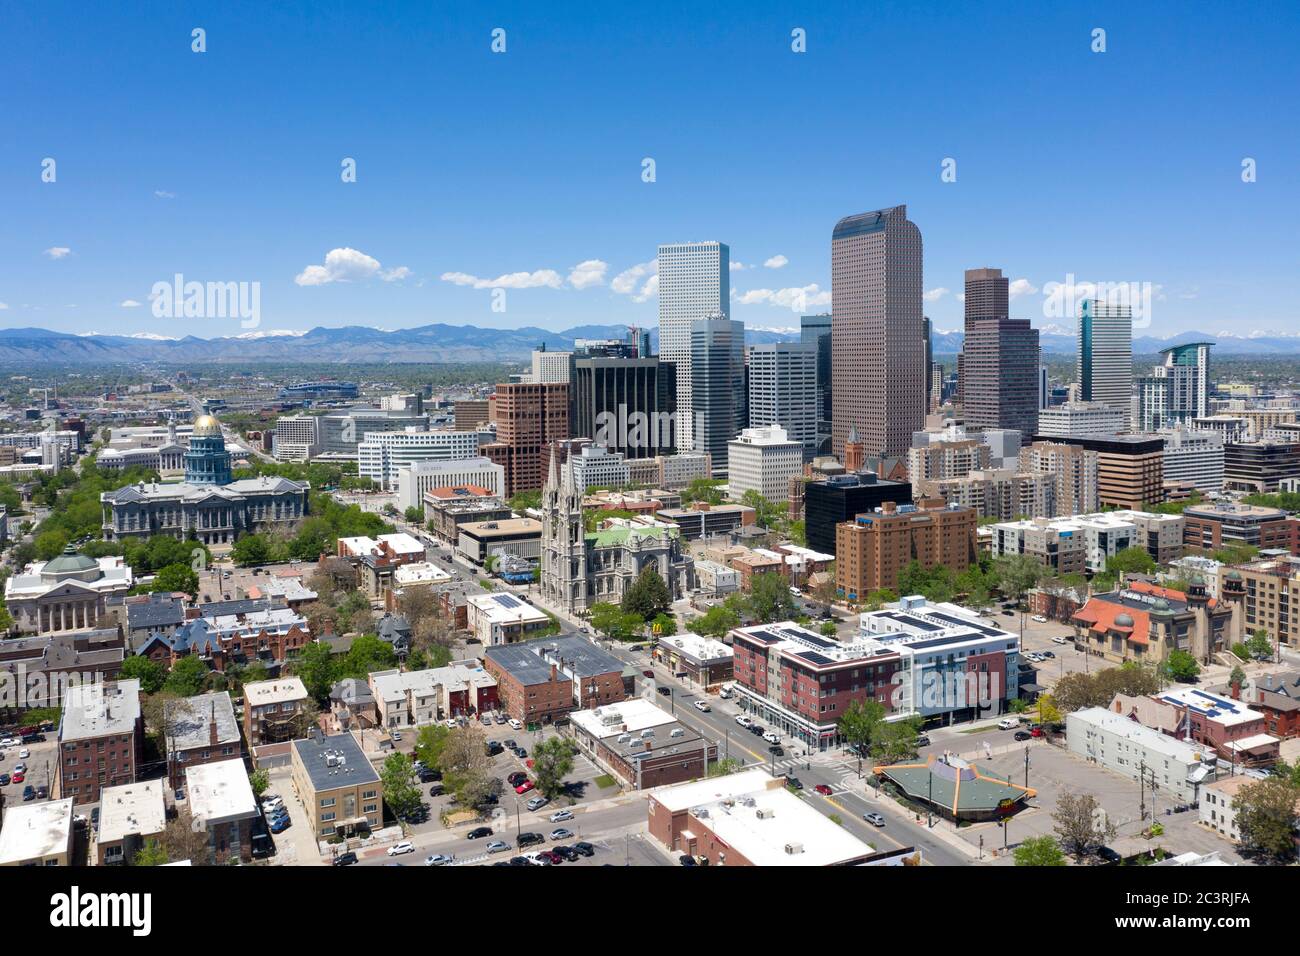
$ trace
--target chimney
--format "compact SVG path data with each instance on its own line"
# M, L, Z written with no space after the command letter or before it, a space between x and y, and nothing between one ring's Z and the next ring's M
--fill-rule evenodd
M550 681L553 682L557 681L558 673L557 666L554 664L550 664Z
M334 632L334 623L332 618L327 617L324 621L323 626L324 636L333 636Z
M209 745L215 747L219 743L217 723L215 719L215 703L213 701L209 724Z

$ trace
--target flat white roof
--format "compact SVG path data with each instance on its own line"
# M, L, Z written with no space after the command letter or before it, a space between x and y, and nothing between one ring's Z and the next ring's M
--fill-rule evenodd
M450 580L451 575L436 564L428 562L417 562L399 566L394 572L393 580L397 586L441 583Z
M1140 746L1186 764L1198 763L1205 747L1197 747L1141 724L1125 716L1100 707L1088 707L1067 715L1067 724L1072 719L1091 725L1112 734L1123 737Z
M661 637L660 644L675 648L697 661L708 661L733 658L733 648L717 640L688 632L687 633Z
M619 703L576 712L570 715L570 720L595 738L600 739L617 736L623 733L638 733L642 730L677 722L676 718L649 701L638 698L633 698Z
M59 740L66 741L133 733L141 713L139 697L140 681L132 679L70 686L66 692Z
M154 780L106 788L102 791L100 805L100 824L98 840L100 844L116 842L132 835L147 836L162 832L165 827L165 807L162 780Z
M209 824L247 818L257 815L256 801L242 759L235 758L186 768L185 775L191 815Z
M1228 747L1238 752L1247 751L1278 744L1280 743L1278 739L1268 734L1257 734L1229 742Z
M410 554L417 553L423 555L425 551L424 545L412 535L404 532L399 533L383 534L378 537L378 541L386 545L397 554Z
M262 706L267 704L287 702L305 699L308 695L301 677L281 677L275 680L249 683L244 685L245 698L247 706Z
M1182 709L1189 709L1193 713L1225 726L1234 726L1239 724L1263 719L1263 713L1251 709L1241 702L1195 687L1186 687L1176 690L1164 691L1154 696L1158 699Z
M773 778L766 770L756 769L664 788L653 792L653 798L671 812L676 812L690 807L755 791L769 785L780 785L778 778Z
M692 807L691 811L702 826L707 826L721 840L755 866L826 866L875 852L872 848L783 787L762 789Z
M532 604L506 592L486 592L488 593L467 595L467 601L490 619L492 623L505 623L528 622L547 619L545 613Z
M11 865L58 855L69 851L72 831L73 799L67 798L47 802L17 803L7 808L0 834L0 865Z

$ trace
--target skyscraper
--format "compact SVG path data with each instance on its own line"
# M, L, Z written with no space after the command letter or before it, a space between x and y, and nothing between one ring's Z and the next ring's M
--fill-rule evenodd
M725 314L715 312L694 322L691 328L689 371L692 380L690 416L678 416L679 432L690 426L693 434L693 450L710 454L713 476L726 477L728 444L739 432L746 418L744 378L744 323L726 318ZM684 447L679 436L679 449Z
M831 432L832 410L832 374L833 362L831 333L832 329L832 318L830 312L821 314L801 316L801 344L816 346L817 356L817 390L818 422L817 426L819 445L828 440Z
M842 455L850 428L856 428L869 455L903 455L910 445L911 434L923 428L925 408L925 357L922 330L922 237L916 225L907 219L905 205L846 217L836 224L832 236L833 452Z
M1028 320L1009 319L1009 284L999 268L966 269L963 361L961 373L964 415L967 426L974 428L1012 428L1029 437L1037 431L1038 407L1039 336Z
M676 448L675 428L676 420L676 366L653 356L631 357L610 349L578 350L573 356L570 389L571 413L571 433L576 437L586 437L633 460L672 453Z
M1089 299L1080 302L1077 369L1081 400L1100 402L1122 411L1128 418L1132 408L1132 314L1129 306Z
M817 350L815 346L791 343L776 343L752 346L748 351L748 427L781 425L790 440L802 443L805 460L813 458L817 450Z
M677 409L684 412L693 408L691 370L692 324L714 313L729 314L729 247L719 241L660 245L657 256L659 315L659 358L676 364ZM695 446L690 415L683 415L677 437L679 449L690 450Z
M1162 350L1162 363L1154 368L1152 374L1138 379L1138 427L1141 432L1190 425L1194 419L1208 416L1209 382L1209 359L1211 342L1193 342L1175 346Z

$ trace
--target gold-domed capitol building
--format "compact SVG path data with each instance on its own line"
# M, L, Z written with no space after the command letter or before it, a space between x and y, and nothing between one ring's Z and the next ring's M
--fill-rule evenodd
M103 535L107 541L164 534L184 539L193 538L210 545L231 544L240 534L251 533L298 521L307 514L309 483L268 476L236 481L232 478L231 459L219 421L211 415L202 415L193 424L188 450L184 454L184 482L171 484L141 483L101 494L104 511Z

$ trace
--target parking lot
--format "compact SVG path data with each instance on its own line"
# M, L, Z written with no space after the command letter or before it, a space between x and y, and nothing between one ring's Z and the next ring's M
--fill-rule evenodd
M30 785L34 792L43 787L47 789L47 794L53 790L54 779L57 774L57 743L54 739L54 732L47 732L47 741L25 744L15 743L0 750L0 772L11 779L2 789L6 805L11 806L22 803L25 788ZM22 782L14 782L12 778L17 774L20 766L26 767L21 773L23 778ZM26 751L27 757L21 756Z

